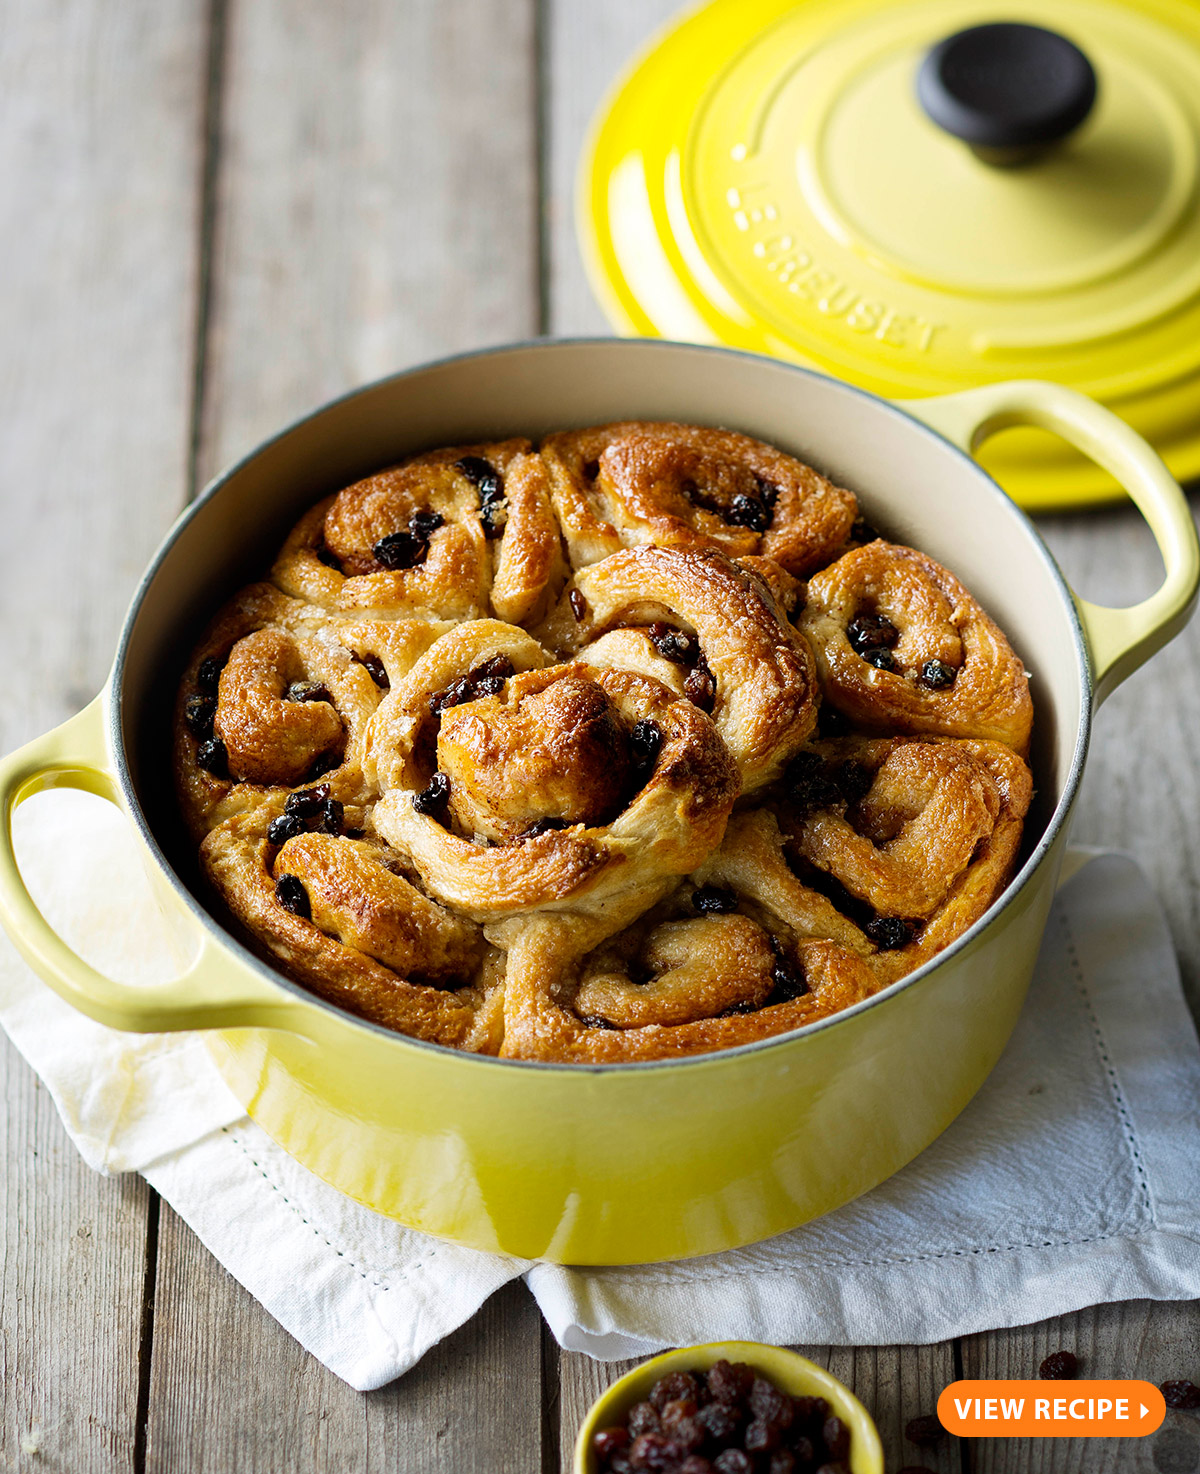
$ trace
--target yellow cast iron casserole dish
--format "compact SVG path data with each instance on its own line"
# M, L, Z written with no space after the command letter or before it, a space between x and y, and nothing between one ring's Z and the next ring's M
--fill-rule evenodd
M217 479L172 529L135 594L106 689L83 713L0 763L0 917L31 966L69 1002L103 1024L136 1031L205 1029L217 1065L252 1117L300 1162L353 1198L412 1227L478 1248L572 1264L644 1262L721 1251L788 1230L868 1190L916 1156L962 1109L995 1065L1019 1014L1060 870L1095 703L1183 626L1196 600L1200 553L1183 494L1150 448L1109 412L1062 386L1022 381L899 406L812 372L760 356L656 342L598 340L517 345L424 366L353 393L301 420ZM1039 796L1028 822L1024 863L1006 892L982 919L934 961L873 998L799 1032L716 1054L669 1062L600 1066L526 1064L444 1050L362 1022L313 996L254 956L210 915L184 858L166 780L170 694L197 627L225 596L257 573L292 521L319 497L413 450L629 418L672 420L734 427L796 454L857 492L870 519L949 566L999 622L1031 671L1035 711L1034 771ZM26 893L11 851L11 810L38 789L62 785L88 789L118 803L138 829L150 876L196 936L195 960L177 981L143 989L113 983L86 965L50 930ZM1125 611L1075 600L1033 526L968 454L990 432L1017 423L1054 429L1119 477L1148 519L1165 559L1166 580L1150 600Z

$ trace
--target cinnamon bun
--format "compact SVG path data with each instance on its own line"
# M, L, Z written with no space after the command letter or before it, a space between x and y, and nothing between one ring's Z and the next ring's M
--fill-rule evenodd
M954 576L929 557L864 530L854 495L783 452L732 431L631 421L547 437L448 447L412 457L331 495L298 520L264 581L245 588L219 610L187 663L176 702L174 766L181 807L208 882L253 946L318 995L365 1018L434 1043L516 1059L593 1062L660 1059L728 1048L793 1030L869 997L937 954L980 917L1013 874L1032 790L1026 759L1032 720L1027 674L1002 632Z

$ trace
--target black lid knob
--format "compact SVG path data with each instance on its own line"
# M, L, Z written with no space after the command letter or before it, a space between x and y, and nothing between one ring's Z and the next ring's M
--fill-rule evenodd
M928 52L917 74L917 98L932 121L964 142L989 163L1008 164L1027 161L1066 137L1086 118L1094 103L1097 88L1095 72L1084 53L1064 36L1033 25L1006 22L975 26L946 38Z

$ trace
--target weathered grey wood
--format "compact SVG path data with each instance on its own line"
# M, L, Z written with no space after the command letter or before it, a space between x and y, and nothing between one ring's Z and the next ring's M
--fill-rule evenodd
M360 382L428 357L538 332L535 8L531 0L480 0L468 7L428 1L352 0L334 7L314 0L229 0L220 83L211 263L198 462L203 479L299 413ZM536 1311L522 1285L501 1292L473 1323L391 1388L362 1398L324 1371L225 1274L174 1215L163 1208L146 1464L151 1470L361 1470L533 1471L542 1468L541 1331Z
M102 1472L133 1469L145 1258L145 1227L150 1194L141 1178L103 1179L84 1165L63 1130L50 1097L6 1039L0 1041L0 1096L4 1108L0 1220L4 1249L0 1269L0 1375L4 1413L0 1425L0 1459L4 1468Z
M854 1392L874 1417L884 1448L887 1470L921 1464L938 1474L958 1474L960 1462L957 1448L947 1438L938 1449L919 1448L905 1438L905 1428L914 1417L934 1413L938 1394L955 1376L953 1344L868 1348L799 1348L803 1353L823 1365Z
M963 1344L963 1375L968 1378L1036 1378L1039 1365L1049 1353L1062 1349L1076 1352L1082 1378L1141 1378L1156 1385L1165 1380L1200 1378L1200 1306L1196 1303L1162 1303L1138 1301L1089 1309L1030 1327L1020 1327L966 1339ZM981 1440L972 1443L973 1467L979 1474L1183 1474L1200 1468L1200 1418L1195 1413L1170 1412L1158 1433L1136 1440L1049 1439L1045 1440Z
M206 477L302 411L356 384L426 359L538 332L537 195L533 0L475 0L468 6L427 1L351 0L336 5L288 0L231 1L220 144L212 305L201 464Z
M572 1467L573 1452L579 1429L591 1405L599 1395L621 1376L640 1363L638 1359L601 1363L581 1353L562 1351L559 1357L559 1456L561 1469L568 1472Z
M195 205L203 18L193 0L132 0L117 7L98 0L8 0L0 23L0 301L0 509L0 622L5 644L5 699L0 709L0 752L61 722L96 694L110 661L121 614L145 562L185 497L195 270ZM103 1180L84 1166L66 1137L47 1093L6 1041L0 1049L4 1109L0 1283L0 1461L4 1468L106 1471L134 1469L149 1192L140 1180Z
M193 326L202 18L193 0L132 0L116 7L99 0L8 0L0 26L0 335L0 492L5 522L0 551L0 622L5 644L5 697L0 714L0 751L63 721L96 693L111 661L119 620L152 549L184 500Z
M1077 841L1131 850L1143 867L1167 912L1193 1014L1200 1015L1200 744L1200 623L1196 622L1115 693L1099 712L1073 833ZM1161 578L1159 557L1141 519L1130 507L1067 518L1043 519L1039 525L1074 587L1093 601L1123 604L1145 597ZM1200 500L1193 494L1194 512Z
M280 1474L488 1474L541 1474L540 1333L537 1309L520 1282L503 1288L469 1324L432 1350L414 1370L388 1387L363 1396L347 1387L291 1339L247 1292L213 1261L184 1224L163 1205L154 1358L146 1468L149 1474Z

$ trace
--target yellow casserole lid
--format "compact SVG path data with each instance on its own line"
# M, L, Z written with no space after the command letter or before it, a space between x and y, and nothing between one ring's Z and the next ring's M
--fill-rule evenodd
M1200 5L1194 0L1056 0L1048 36L1045 5L1013 0L716 0L659 37L616 88L593 127L580 177L580 232L592 281L613 322L623 332L737 346L805 363L887 397L919 397L1008 379L1051 378L1091 395L1112 408L1155 445L1179 480L1200 477ZM1007 489L1028 508L1060 507L1122 495L1108 475L1042 431L1020 428L994 439L983 458ZM997 102L988 89L1001 83L1018 93ZM1043 118L1020 115L1047 97Z

